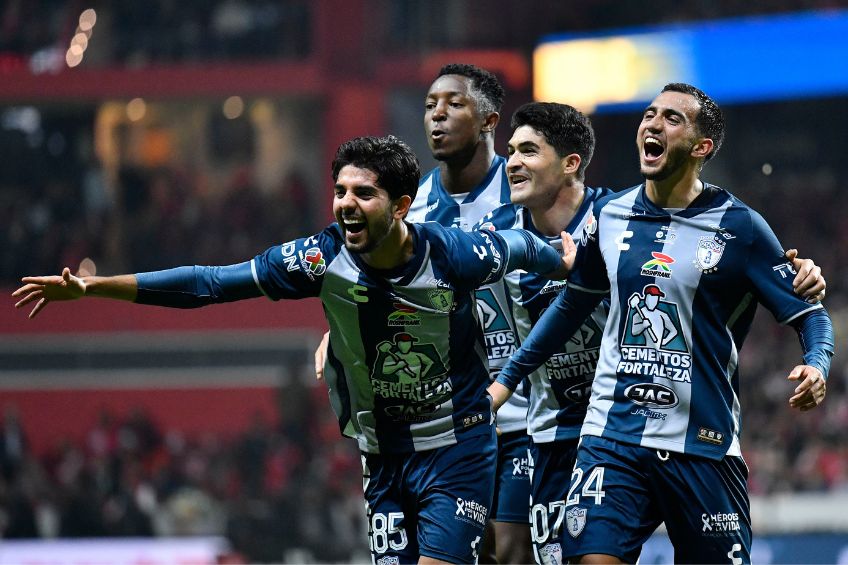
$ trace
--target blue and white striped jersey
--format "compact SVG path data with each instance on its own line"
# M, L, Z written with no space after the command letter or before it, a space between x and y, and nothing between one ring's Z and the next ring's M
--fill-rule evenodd
M604 302L598 306L593 314L585 320L579 331L561 345L547 361L529 375L530 388L527 421L528 432L537 444L579 437L599 354L608 305ZM565 281L553 281L523 270L517 270L507 274L501 284L506 286L513 302L513 317L520 343L524 341L542 314L565 286ZM529 211L523 207L510 204L497 209L485 218L481 227L495 229L521 228L527 230L561 250L560 236L549 237L542 234L533 225ZM586 187L583 201L569 225L562 228L577 239L592 216L592 209L597 200L612 192L608 189L595 189Z
M346 250L337 223L316 235L273 247L253 259L251 266L256 283L270 299L321 297L330 329L328 356L325 373L332 405L344 435L356 438L362 451L372 453L407 453L451 445L463 439L491 433L491 406L485 390L489 383L483 339L473 293L479 286L503 277L509 252L503 239L487 232L464 233L431 223L410 224L414 240L414 259L393 271L376 270Z
M434 221L446 227L458 227L465 231L472 230L484 216L499 207L510 203L510 190L505 169L506 159L496 155L486 177L476 189L464 194L452 195L442 186L440 169L436 167L422 179L417 194L406 219L413 222ZM503 285L495 284L480 288L477 293L478 312L483 326L491 379L496 377L502 367L517 347L517 340L511 314L511 303ZM528 401L524 389L520 388L498 414L498 427L505 433L526 430Z
M643 184L600 200L594 209L595 222L588 224L575 271L570 275L567 294L611 293L609 316L582 434L600 436L632 444L719 459L726 455L741 455L738 353L751 325L758 301L766 306L782 325L822 305L810 305L792 291L793 272L774 233L761 216L725 190L705 183L703 192L687 209L666 211L648 200Z

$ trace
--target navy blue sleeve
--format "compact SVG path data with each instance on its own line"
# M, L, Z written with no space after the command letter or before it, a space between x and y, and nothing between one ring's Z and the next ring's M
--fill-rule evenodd
M336 257L342 245L340 233L337 224L333 224L318 234L305 238L301 238L269 249L254 258L251 264L256 281L263 294L274 300L314 297L319 295L323 284L324 276L330 264Z
M827 379L834 350L834 338L832 322L829 316L823 308L806 313L789 322L798 332L804 356L804 364L815 367L821 371L826 380Z
M509 251L506 271L512 271L520 268L526 271L544 275L559 268L561 264L560 254L556 249L531 233L525 230L508 229L495 232L505 240Z
M604 294L583 292L569 287L558 295L534 326L528 336L502 369L496 381L514 391L524 378L548 360L580 328L584 321L604 298Z
M204 266L187 266L161 271L140 273L136 274L138 289L135 302L141 304L155 305L178 308L195 308L217 303L228 302L261 296L261 292L253 279L250 261L234 265L208 267Z
M811 305L795 293L792 286L795 273L791 263L787 261L783 249L774 233L759 213L751 210L752 231L750 249L745 266L747 279L751 282L757 298L774 316L779 323L786 324L803 313L822 308L821 304Z

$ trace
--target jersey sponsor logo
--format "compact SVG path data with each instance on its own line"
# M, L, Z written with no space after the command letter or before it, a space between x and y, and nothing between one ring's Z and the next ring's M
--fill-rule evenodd
M589 401L591 396L592 382L587 380L586 382L578 383L565 390L564 394L567 399L576 404L587 404Z
M476 523L485 527L487 521L488 513L488 508L477 501L456 498L456 505L455 518L470 523Z
M396 310L390 314L387 319L388 326L396 327L399 326L417 326L421 324L420 317L416 308L395 302L393 306Z
M346 291L350 294L354 302L361 303L367 303L369 300L368 296L365 294L367 291L367 287L357 284L355 284Z
M711 513L703 512L701 516L702 526L702 535L709 537L724 537L735 536L741 529L739 513L735 512L727 512Z
M670 388L657 383L638 383L625 388L624 395L633 402L639 405L651 408L662 409L667 409L672 408L678 405L679 400L675 392Z
M295 254L296 242L290 242L283 245L281 249L281 253L288 272L300 270L300 266L298 263L298 258Z
M696 254L695 265L701 272L706 274L714 272L717 270L716 266L722 257L726 243L715 236L699 237Z
M717 445L721 445L724 440L724 434L721 432L709 429L704 427L700 427L698 433L697 438L698 440Z
M376 560L376 565L399 565L400 561L398 556L385 556Z
M784 279L791 275L793 276L797 274L794 268L791 263L787 262L777 265L773 266L773 271L779 274L782 279Z
M488 358L490 362L508 358L516 351L516 339L504 312L491 289L485 288L476 291L476 303L478 315L482 325Z
M547 377L551 383L555 381L580 379L580 383L573 385L565 391L566 398L574 402L583 403L589 400L587 395L584 399L584 386L591 386L590 382L593 378L599 356L602 339L602 330L591 316L584 323L579 329L564 345L561 351L554 354L545 363L545 369Z
M675 229L668 226L661 226L655 235L654 243L657 243L665 245L673 245L677 237L677 234Z
M567 281L557 281L551 280L545 283L545 284L539 292L541 294L558 293L567 287Z
M633 293L628 301L628 308L620 345L621 358L617 368L617 373L665 378L678 382L690 383L692 361L688 346L683 335L677 304L673 302L661 300L666 294L656 285L650 284L645 286L642 293Z
M581 238L581 243L584 245L590 240L594 241L597 230L598 224L594 214L590 212L590 214L584 226Z
M430 343L420 343L418 338L406 332L401 332L394 335L392 340L384 340L377 345L377 354L371 373L372 389L377 396L389 400L399 400L400 404L388 406L385 411L388 415L397 420L411 422L428 420L441 404L449 399L452 393L452 385L447 375L447 368L434 344Z
M672 268L669 266L675 262L674 258L666 254L656 251L651 253L653 258L642 265L640 274L644 276L650 276L662 278L670 278L672 275Z
M566 513L566 523L568 532L571 537L576 539L582 532L586 523L587 511L585 508L577 507L569 509Z
M560 543L550 543L540 547L539 552L540 562L544 565L562 565L562 547Z

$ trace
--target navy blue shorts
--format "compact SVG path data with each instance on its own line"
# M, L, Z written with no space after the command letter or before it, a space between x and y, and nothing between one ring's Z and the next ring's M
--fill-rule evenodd
M528 451L530 440L526 432L522 430L503 434L498 437L498 457L492 520L503 522L527 524L529 507L530 493L529 456Z
M415 453L397 455L363 454L363 477L372 561L377 565L388 565L402 563L417 563L421 555L453 563L476 563L478 548L490 515L496 466L497 442L493 426L491 435L473 438L454 445Z
M660 523L665 522L669 537L675 550L674 563L750 563L751 535L750 507L747 492L747 468L741 457L726 456L721 461L627 444L593 436L582 437L566 503L565 530L570 538L564 547L566 557L596 553L612 555L631 563L636 561L643 544Z
M530 448L531 498L530 520L534 555L536 562L542 565L558 565L562 564L563 546L563 532L565 513L565 502L576 457L578 439L539 443L531 442Z

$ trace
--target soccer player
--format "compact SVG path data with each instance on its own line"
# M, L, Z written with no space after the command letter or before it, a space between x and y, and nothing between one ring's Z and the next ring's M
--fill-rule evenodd
M471 230L485 214L511 201L505 168L506 159L495 152L494 136L505 94L496 76L482 68L466 64L447 64L440 69L425 98L424 127L431 153L440 164L423 177L406 220L414 222L434 221L444 226ZM527 398L521 386L498 414L498 466L492 517L481 548L481 563L528 563L532 558L528 520L529 480L528 455L528 437L526 433ZM491 379L495 378L501 367L515 350L517 342L508 295L502 284L491 284L477 291L478 312L483 327ZM316 352L316 373L321 376L325 363L325 341Z
M440 69L425 98L424 127L431 153L440 164L423 177L408 217L409 221L433 221L470 231L486 214L510 201L510 191L505 168L506 159L495 152L494 136L505 94L497 78L486 70L467 64L448 64ZM527 423L527 398L522 386L498 412L498 464L491 522L484 537L481 559L484 563L528 563L532 558L528 520L529 480ZM509 298L504 286L498 282L479 289L477 293L478 311L483 328L491 378L495 378L517 345Z
M60 276L25 277L15 293L18 308L34 302L31 318L51 302L96 296L178 308L188 308L263 296L273 300L317 296L322 300L330 329L326 379L343 434L356 439L363 456L363 472L371 551L375 563L473 563L491 506L496 458L496 439L487 387L489 381L482 335L475 314L474 290L516 268L564 277L576 251L572 239L563 236L564 257L524 230L468 233L433 223L413 224L404 220L419 184L419 165L409 146L391 136L383 138L357 138L341 145L333 162L335 223L315 235L272 247L243 264L214 267L181 267L157 272L107 277L76 277L66 268Z
M700 180L701 167L717 153L724 135L723 115L713 100L692 85L669 83L644 112L636 137L644 183L596 201L566 290L556 299L490 388L496 408L523 377L541 365L574 333L609 292L610 307L563 518L568 536L562 556L584 563L635 562L645 541L662 521L675 548L675 562L750 562L751 528L746 483L747 469L741 456L738 353L760 302L782 323L794 326L801 339L804 361L789 372L788 379L799 382L789 398L790 407L807 411L823 402L833 346L832 324L821 304L810 304L793 293L792 269L772 231L761 216L723 189Z

